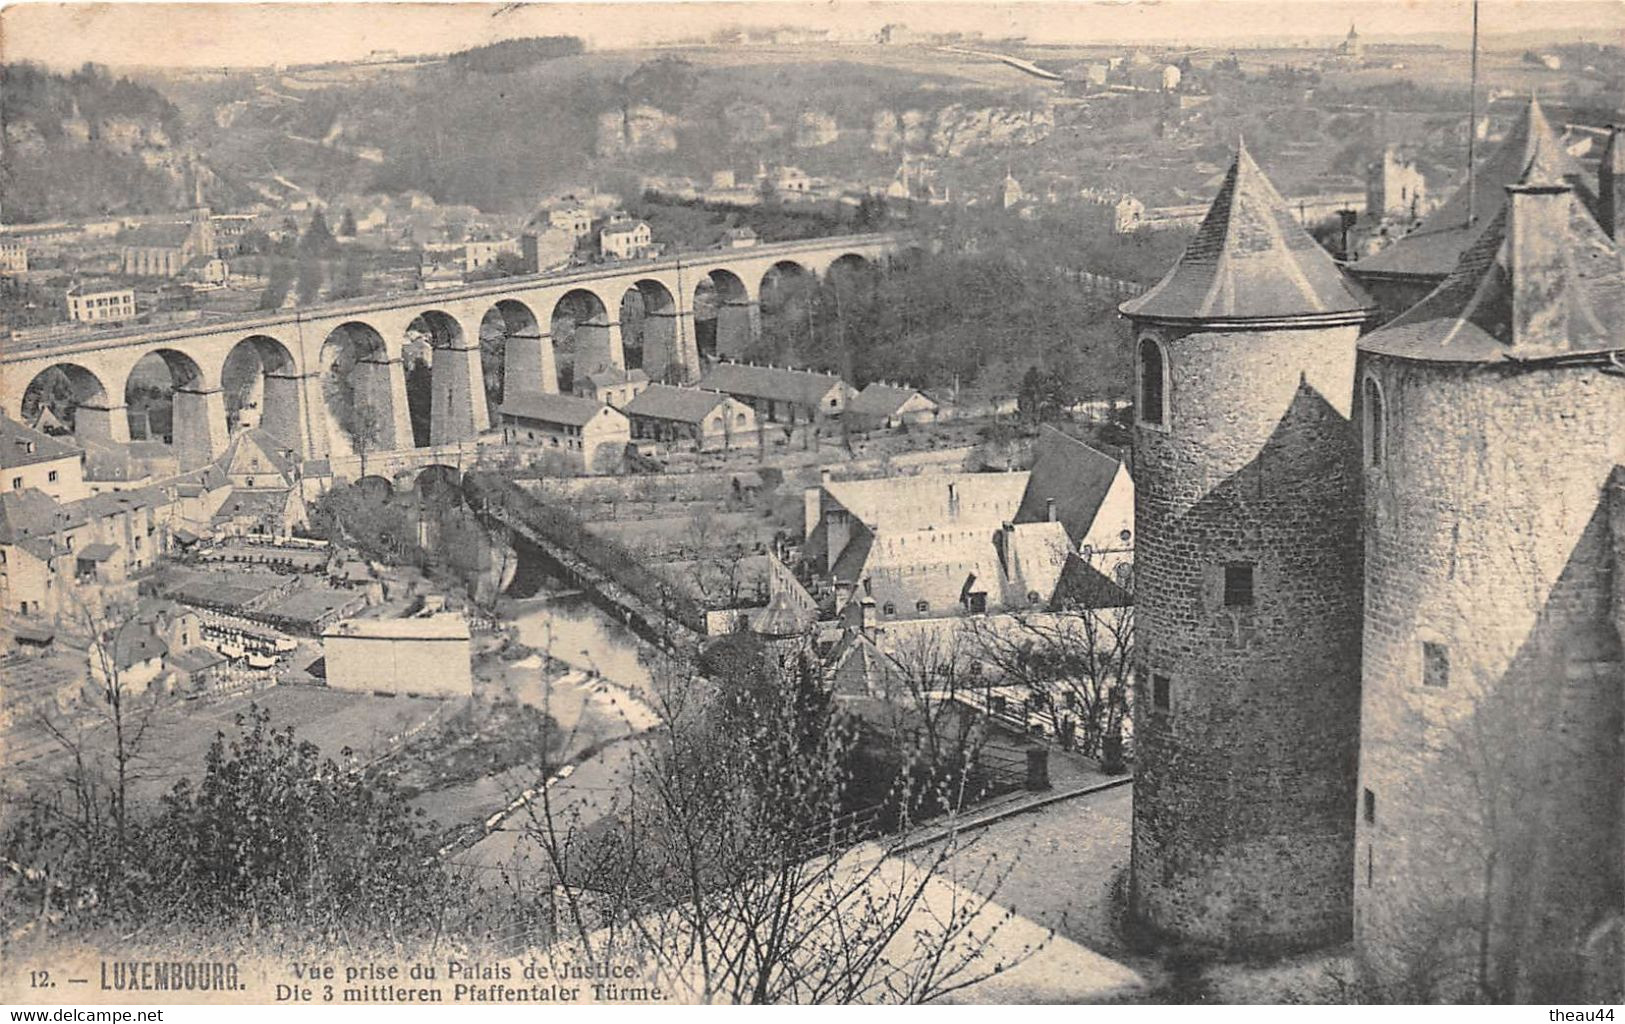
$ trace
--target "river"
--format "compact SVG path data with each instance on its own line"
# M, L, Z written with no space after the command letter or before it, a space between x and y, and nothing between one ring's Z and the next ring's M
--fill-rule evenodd
M601 610L585 595L577 591L553 592L544 591L535 597L515 600L503 613L503 617L515 623L522 642L576 668L596 673L637 693L646 695L652 693L653 677L643 655L651 649L628 628Z

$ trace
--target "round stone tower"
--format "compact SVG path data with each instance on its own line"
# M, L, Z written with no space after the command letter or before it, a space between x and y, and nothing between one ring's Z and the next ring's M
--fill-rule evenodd
M1361 580L1359 438L1350 418L1358 334L1373 305L1307 233L1243 147L1198 232L1172 271L1150 291L1120 307L1133 324L1138 380L1134 465L1137 531L1135 575L1137 665L1134 698L1136 769L1132 850L1132 910L1140 924L1169 939L1239 954L1288 952L1345 939L1351 928L1350 873L1359 712Z
M1396 998L1578 1002L1619 996L1619 929L1624 927L1621 722L1625 712L1620 634L1625 630L1625 473L1625 259L1562 180L1541 176L1510 187L1484 232L1437 291L1363 342L1359 395L1365 482L1366 602L1359 808L1355 869L1356 940L1363 967Z

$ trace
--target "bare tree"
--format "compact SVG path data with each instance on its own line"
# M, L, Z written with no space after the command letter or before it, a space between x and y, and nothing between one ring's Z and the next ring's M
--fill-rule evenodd
M1025 611L997 619L973 618L966 622L967 643L1002 685L1018 687L1026 696L1028 706L1066 746L1100 758L1113 768L1122 765L1122 734L1131 690L1133 655L1133 605L1098 608L1066 608L1056 611Z
M834 714L815 667L800 651L783 652L743 635L732 639L738 662L709 679L675 658L662 665L656 699L660 723L637 744L608 820L584 822L578 806L562 810L545 796L530 805L526 836L542 851L554 884L545 887L550 926L571 957L596 962L632 962L682 999L751 1003L928 1001L1008 969L1049 939L1001 954L996 939L1011 917L991 901L1008 863L962 887L950 882L964 847L949 818L941 842L910 860L900 855L900 838L865 842L867 817L846 813L840 797L849 784L855 731Z

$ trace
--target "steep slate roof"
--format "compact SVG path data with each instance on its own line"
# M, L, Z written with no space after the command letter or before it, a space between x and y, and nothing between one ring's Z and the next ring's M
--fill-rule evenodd
M500 414L549 423L576 426L584 426L608 407L593 399L557 394L540 394L536 395L518 395L504 401L500 407Z
M734 395L743 395L816 407L834 387L845 384L839 377L808 371L734 363L719 363L704 374L700 383L703 388L718 390Z
M1413 231L1386 248L1351 265L1356 276L1371 274L1443 278L1454 269L1459 259L1484 232L1506 201L1505 188L1531 175L1540 180L1566 180L1580 188L1581 196L1591 196L1580 170L1549 125L1537 101L1532 97L1523 117L1502 142L1475 170L1471 190L1464 182L1443 205L1434 211ZM1473 211L1473 224L1468 224L1469 195Z
M171 222L142 225L123 231L117 238L117 242L122 246L143 247L180 248L190 235L192 227L188 222Z
M1135 318L1181 322L1254 323L1280 320L1338 323L1362 321L1374 304L1298 223L1290 208L1242 145L1238 145L1236 156L1198 232L1169 273L1151 289L1119 306L1122 313Z
M781 591L773 595L764 611L752 624L751 628L758 635L770 639L780 639L800 636L807 628L806 617L792 605L787 594Z
M1056 517L1075 546L1086 536L1121 466L1118 460L1052 427L1045 427L1037 442L1038 454L1014 522L1019 523L1043 522L1048 518L1048 500L1055 500Z
M61 508L56 501L42 491L34 488L27 488L20 491L11 490L0 493L0 543L16 543L27 537L49 534L54 529L53 516Z
M275 472L287 483L292 483L295 465L291 458L282 453L292 449L262 429L256 427L239 431L233 438L227 450L216 463L225 467L227 472L233 474L244 474L260 472Z
M1554 195L1549 192L1559 186L1533 184L1525 187L1548 192L1535 201L1566 204L1568 230L1555 239L1537 225L1530 233L1540 235L1532 244L1554 257L1555 273L1534 285L1544 302L1566 305L1559 316L1533 316L1521 332L1514 322L1514 251L1517 215L1510 203L1502 206L1473 247L1464 255L1453 273L1422 301L1389 324L1361 339L1361 350L1409 358L1453 362L1491 362L1506 359L1536 359L1573 354L1625 350L1625 255L1603 232L1578 198L1566 190Z
M0 468L10 469L77 456L81 450L72 444L0 414Z
M652 384L626 403L622 411L629 416L640 416L698 424L728 397L724 393L699 388Z

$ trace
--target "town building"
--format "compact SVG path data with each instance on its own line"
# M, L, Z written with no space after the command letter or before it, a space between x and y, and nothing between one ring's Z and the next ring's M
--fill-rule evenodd
M29 250L26 242L14 239L0 239L0 275L17 275L26 274L29 269Z
M854 601L873 600L881 624L898 620L953 617L1003 611L1047 608L1072 550L1061 523L1049 521L1017 525L1014 521L1030 477L1028 473L943 473L901 478L823 483L805 492L803 565L815 582L814 592L831 594L837 611Z
M589 398L603 405L622 410L639 394L650 386L649 376L641 369L626 370L615 368L610 368L589 373L573 379L573 391L578 397Z
M462 244L463 272L468 273L495 264L502 255L520 256L522 251L521 240L517 238L470 240Z
M699 388L651 384L622 408L629 420L633 439L670 443L692 444L699 451L712 451L757 444L757 418L752 407L718 391Z
M777 192L784 195L795 196L808 194L813 188L812 178L799 167L786 165L778 167L773 183Z
M460 614L443 612L432 615L390 619L345 619L327 628L321 635L327 685L333 689L357 692L448 698L473 695L471 634L467 620Z
M200 206L192 211L190 218L183 222L144 224L121 233L116 240L121 246L121 274L136 277L178 277L196 261L204 261L217 255L217 243L214 224L206 207Z
M57 502L75 501L90 495L84 480L85 451L66 438L50 435L0 414L0 479L4 480L4 491L13 493L35 488Z
M652 233L647 221L629 219L613 219L600 230L600 254L603 258L619 260L641 259L652 253Z
M539 230L531 229L524 232L519 239L522 262L527 273L539 273L568 266L574 256L576 237L568 231L557 227L547 227Z
M1080 191L1081 209L1086 222L1095 229L1115 235L1129 234L1139 229L1145 221L1146 209L1143 203L1134 195L1085 188Z
M100 281L87 281L75 284L67 290L66 297L69 319L81 323L107 323L133 320L137 314L136 294L133 287Z
M1428 195L1425 177L1414 160L1401 157L1398 145L1385 146L1382 156L1367 168L1366 213L1374 218L1410 222L1428 212Z
M730 249L750 248L757 245L759 240L755 231L748 226L730 227L722 233L721 248Z
M500 408L504 444L513 445L535 445L545 453L561 456L564 463L579 471L591 473L611 472L619 467L630 438L630 425L624 414L595 400L573 396L547 394L517 395L503 402Z
M1357 336L1374 305L1308 234L1244 148L1239 148L1209 212L1181 258L1158 284L1120 307L1132 324L1139 385L1134 439L1136 667L1134 688L1136 767L1130 903L1140 925L1172 940L1259 953L1280 953L1347 940L1352 923L1353 784L1359 729L1360 530L1358 441L1350 421Z
M584 238L592 234L593 212L587 205L573 203L552 208L547 211L547 221L550 226L566 232L574 239Z
M770 423L815 422L841 415L854 390L839 377L810 371L742 363L723 362L714 365L703 374L699 387L725 393L753 408L759 420Z
M875 380L851 398L845 414L853 430L862 431L890 430L907 425L916 425L934 422L942 410L939 404L919 390Z
M1001 208L1009 210L1021 203L1024 197L1024 193L1018 180L1014 178L1012 174L1008 172L1001 185L1000 192Z

